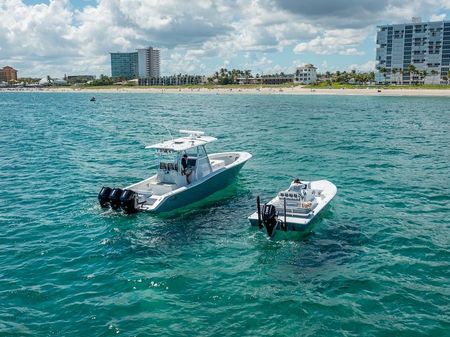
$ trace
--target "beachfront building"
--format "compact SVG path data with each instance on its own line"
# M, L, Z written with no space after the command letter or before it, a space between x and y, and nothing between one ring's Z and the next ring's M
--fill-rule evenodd
M80 84L87 83L96 79L94 75L68 75L66 79L69 84Z
M183 85L197 85L206 83L206 77L198 75L186 75L188 74L183 75L179 74L179 75L157 77L139 78L139 85L152 86L162 86Z
M117 79L121 78L126 80L133 79L138 77L138 52L125 53L119 52L114 53L110 53L111 57L111 73L113 78Z
M0 69L0 82L4 82L17 81L17 70L9 66L6 66Z
M127 80L139 78L155 78L160 76L160 51L151 47L138 49L137 52L120 53L122 52L111 53L111 73L113 78L118 79L123 79Z
M400 84L413 84L417 83L434 84L442 84L447 83L450 67L450 21L426 22L421 22L420 18L413 18L412 23L383 25L378 27L377 40L376 61L377 63L375 77L375 81L379 83Z
M307 84L311 84L316 82L317 80L317 68L312 65L313 64L306 64L305 66L297 67L294 78L294 82L296 83Z
M292 83L294 82L294 75L292 74L275 74L273 75L264 75L256 77L240 77L236 79L237 83L241 85L246 85L250 84L255 85L263 85L261 84L270 85L279 85L283 84Z
M156 78L160 77L160 51L151 47L142 49L138 49L138 72L139 78Z

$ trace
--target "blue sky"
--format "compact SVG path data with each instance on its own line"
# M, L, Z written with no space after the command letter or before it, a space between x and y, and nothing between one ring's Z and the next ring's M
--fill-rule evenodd
M53 0L49 1L27 0L0 0L0 66L10 65L19 70L19 76L42 77L48 75L60 77L66 74L110 74L109 51L130 51L150 45L161 49L161 74L185 73L209 75L220 67L248 69L255 73L293 72L296 66L312 62L321 72L354 69L366 71L374 68L376 27L380 24L409 22L413 16L421 16L423 21L450 19L450 0L401 1L397 0L342 0L336 1L308 0L197 0L193 2L174 0L97 0Z

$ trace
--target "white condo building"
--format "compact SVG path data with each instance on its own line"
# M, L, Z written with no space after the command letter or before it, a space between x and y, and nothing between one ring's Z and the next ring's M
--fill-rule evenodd
M139 78L155 78L160 76L160 51L151 47L142 49L138 49L138 74Z
M311 64L305 64L307 65L301 67L297 67L294 78L294 83L311 84L316 82L317 80L317 75L316 70L318 69Z
M378 27L376 59L377 63L377 69L375 78L376 82L382 83L403 84L419 83L434 84L447 83L450 66L450 21L430 22L421 23L420 18L414 18L412 23L402 24L384 25ZM413 72L410 71L415 68Z

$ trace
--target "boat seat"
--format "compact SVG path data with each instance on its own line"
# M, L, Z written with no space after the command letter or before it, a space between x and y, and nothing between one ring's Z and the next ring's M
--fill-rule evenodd
M301 200L301 195L300 193L285 191L283 192L279 192L278 197L281 199L285 199Z

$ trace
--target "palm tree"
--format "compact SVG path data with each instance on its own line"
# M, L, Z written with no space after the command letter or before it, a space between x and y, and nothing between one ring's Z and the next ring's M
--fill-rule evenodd
M395 75L397 74L397 68L392 68L392 74ZM397 78L396 81L397 83Z
M410 77L410 83L412 83L412 79L413 75L417 74L417 69L414 65L410 64L407 69L408 73L409 71Z
M421 78L422 76L423 83L425 83L425 79L428 74L429 73L425 70L424 70L420 72Z
M382 74L384 79L384 83L386 83L386 77L387 69L384 67L379 67L378 69L381 74Z
M450 84L449 81L450 83L450 69L447 73L447 84Z

